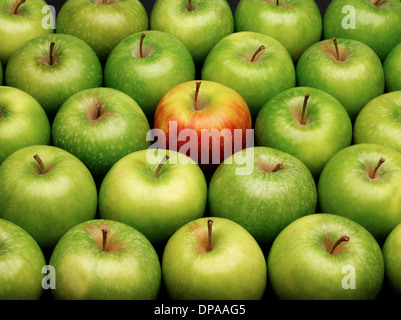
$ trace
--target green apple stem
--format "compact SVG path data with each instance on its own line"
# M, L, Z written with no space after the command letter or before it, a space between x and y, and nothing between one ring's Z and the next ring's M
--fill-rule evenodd
M380 167L385 161L385 159L381 157L378 162L374 169L370 175L369 177L372 179L375 179L377 172Z
M374 0L372 4L375 6L378 6L380 4L381 0Z
M54 55L53 51L54 51L55 42L51 42L50 46L49 59L49 65L54 65L54 59L53 55Z
M213 250L212 233L212 228L213 220L209 219L208 219L207 223L208 229L208 237L207 248L207 252L209 252Z
M334 36L333 41L336 52L336 60L339 60L340 59L339 50L337 40Z
M144 33L142 33L140 41L140 45L139 49L140 53L140 57L142 58L144 57L143 52L143 45L144 39L146 36L146 34Z
M279 6L279 0L276 0L276 6Z
M107 229L103 228L101 229L102 233L102 250L105 251L106 251L107 241L108 232Z
M305 94L303 105L301 116L301 122L300 120L301 125L305 125L305 116L307 105L310 95L308 92L307 94Z
M97 119L101 116L102 112L101 104L98 102L96 105L96 119Z
M256 58L256 57L261 51L265 50L265 46L263 45L261 45L255 52L252 57L251 62L254 62Z
M107 0L103 0L103 5L107 5Z
M11 13L16 14L18 13L18 8L19 10L20 5L26 2L26 0L16 0L16 1L13 7L13 12Z
M166 162L169 158L169 156L167 155L165 155L161 162L158 165L153 175L154 178L157 178L159 174L161 169Z
M349 237L344 235L344 236L341 237L335 241L329 250L329 253L332 254L333 254L334 251L337 247L339 245L343 242L348 242L350 238Z
M188 11L193 11L194 9L192 2L192 0L188 0L188 8L187 6Z
M280 170L283 165L282 163L277 163L279 164L275 164L277 165L271 169L270 172L276 172Z
M196 83L196 88L194 98L194 106L195 110L198 110L198 96L201 84L200 80L199 82L198 80Z
M43 162L38 154L35 154L34 157L35 161L36 160L40 167L40 175L42 175L46 174L46 169L43 163Z

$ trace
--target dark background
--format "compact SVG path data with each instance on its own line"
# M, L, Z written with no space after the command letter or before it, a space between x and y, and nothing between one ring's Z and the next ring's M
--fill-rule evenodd
M57 12L59 11L62 6L66 1L67 0L47 0L46 3L55 7ZM144 6L146 9L148 13L149 16L151 11L151 10L155 2L155 0L140 0L140 1ZM330 2L332 0L315 0L315 1L319 7L322 14L322 16L327 6ZM234 13L237 6L240 0L227 0L231 7Z

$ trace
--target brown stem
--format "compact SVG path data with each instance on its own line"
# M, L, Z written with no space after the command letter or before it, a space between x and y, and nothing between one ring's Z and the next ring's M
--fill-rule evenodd
M381 157L378 162L376 166L373 171L369 177L372 179L374 179L379 168L385 161L385 159Z
M251 62L254 62L257 55L263 50L265 50L265 46L263 45L261 45L255 52L252 57Z
M271 169L270 172L276 172L280 170L283 165L282 163L277 163L279 164L275 164L277 165Z
M198 100L198 96L201 84L201 82L199 81L196 82L196 87L194 99L194 106L195 110L198 110L198 105L197 107Z
M380 4L381 0L374 0L372 4L375 6L378 6Z
M279 0L276 0L276 6L279 6Z
M336 60L340 60L339 50L337 40L334 36L333 41L335 47L336 53Z
M144 57L143 52L143 45L144 39L146 35L145 33L142 33L140 41L140 49L139 47L140 53L140 57L142 58Z
M101 229L103 237L102 241L103 239L102 244L102 250L105 251L106 251L107 239L108 232L107 229L103 228Z
M42 160L41 159L38 154L35 154L34 157L35 161L36 160L40 167L41 171L40 170L40 175L42 175L46 174L46 169L44 165Z
M107 0L103 0L103 5L106 5L107 4Z
M102 112L101 104L98 102L96 105L96 111L97 109L96 114L96 119L97 119L101 116Z
M310 95L311 94L307 93L304 98L303 106L301 116L301 122L300 120L301 125L305 125L305 116L307 105Z
M332 254L333 254L333 253L337 246L341 244L343 242L347 242L349 241L349 237L344 235L344 236L341 237L335 241L329 250L329 253Z
M19 8L21 4L25 3L27 1L25 0L16 0L16 1L13 8L13 12L11 13L16 14L17 14Z
M162 167L169 158L168 154L167 156L166 154L164 157L157 167L153 175L154 178L157 178L159 174Z
M194 9L192 2L192 0L188 0L188 8L187 6L188 10L189 11L193 11Z
M56 42L51 42L50 46L49 61L49 65L54 65L54 59L53 54L55 43Z
M212 228L213 220L209 219L208 218L207 224L208 222L208 235L207 252L208 252L212 251L213 247L212 236Z

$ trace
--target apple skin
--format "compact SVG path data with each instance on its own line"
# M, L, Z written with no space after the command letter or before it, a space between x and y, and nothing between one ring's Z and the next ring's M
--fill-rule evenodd
M51 146L38 145L25 147L13 153L0 165L0 187L3 191L0 195L0 217L15 223L30 233L43 250L52 249L63 234L76 224L94 218L97 210L97 191L95 183L89 171L78 158L61 149ZM40 166L34 158L35 153L39 155L48 173L41 174Z
M281 150L294 156L303 162L315 177L318 177L328 160L340 150L350 145L352 140L352 123L347 112L339 101L324 91L308 87L295 87L280 93L266 103L258 114L255 123L255 134L256 144ZM300 125L301 114L306 93L310 95L305 112L305 125Z
M135 229L121 222L96 219L83 222L69 230L58 242L50 258L50 265L55 267L57 278L57 287L51 292L56 300L149 300L157 298L161 282L161 271L159 259L154 248L144 235ZM107 231L106 251L102 249L103 235L102 229Z
M89 44L99 57L100 61L105 62L111 51L118 43L131 34L148 29L149 25L147 12L141 2L137 0L115 0L111 3L103 4L102 0L91 1L87 0L69 0L64 3L59 12L57 18L57 32L73 35L83 40Z
M401 41L397 46L392 49L386 57L383 63L383 66L386 84L386 91L389 92L401 90L401 76L399 70L401 70Z
M146 139L150 126L146 117L139 105L130 97L124 93L114 89L101 87L84 90L70 97L61 107L55 117L52 128L53 145L72 153L84 163L95 178L102 178L119 159L132 152L148 148L150 144ZM101 104L101 115L97 117L97 103Z
M129 36L120 42L112 51L107 60L104 71L105 86L117 89L129 95L136 101L146 114L149 120L153 120L155 110L161 98L173 87L183 82L195 79L195 66L192 58L186 47L178 40L171 35L163 32L153 30L136 33ZM140 44L142 33L146 34L143 43L144 58L140 58L139 53Z
M364 228L354 221L337 215L321 213L316 213L298 219L286 227L275 240L269 252L267 260L269 278L274 292L279 299L284 300L371 300L376 299L382 288L384 276L384 265L382 253L380 247L372 235ZM355 271L355 289L351 288L345 289L343 285L344 278L352 273L348 271L343 271L345 267L353 267ZM345 235L349 237L349 242L343 242L342 248L337 247L333 254L329 253L325 246L330 243Z
M41 249L34 239L25 230L8 220L0 219L0 263L1 267L0 280L0 300L38 300L41 296L43 291L42 284L43 275L41 271L46 264L45 258Z
M340 61L335 58L335 53L333 40L324 40L314 44L305 51L298 62L296 68L297 82L297 86L302 86L313 87L325 91L333 96L342 104L349 114L352 121L354 121L357 115L365 104L377 96L383 94L385 85L384 74L382 64L375 52L366 45L359 41L348 39L337 39L340 55L345 56L345 61Z
M265 34L274 38L284 45L295 63L304 51L313 44L321 40L322 30L322 17L319 8L314 0L298 0L296 1L280 0L279 5L276 5L276 0L241 0L235 10L234 18L235 22L235 32L247 31L251 31Z
M208 202L210 215L229 219L241 225L252 235L259 244L264 243L270 245L281 230L294 220L305 215L314 213L317 205L317 194L315 182L311 174L307 168L301 161L286 153L278 150L266 147L254 147L253 151L254 155L254 165L251 173L244 175L239 175L237 169L244 165L235 163L236 154L221 164L214 173L209 184ZM278 171L268 172L281 162L282 166ZM250 147L245 150L239 151L245 157L245 153L250 151Z
M105 219L121 221L133 227L144 234L151 243L165 243L174 232L183 225L204 215L207 201L207 183L202 171L196 163L184 154L168 150L159 150L156 156L151 150L143 150L131 153L117 162L107 174L102 182L99 193L99 213L101 218ZM166 154L170 157L163 165L157 177L153 176L158 166Z
M365 227L377 240L381 244L395 226L401 223L401 181L401 154L393 149L382 145L364 143L350 146L340 151L329 160L321 174L318 183L318 195L320 210L343 216L353 220ZM378 169L378 175L373 179L369 176L382 157L385 161Z
M204 170L208 171L216 169L219 164L233 153L248 146L247 130L252 130L252 118L248 107L245 101L235 90L214 81L201 81L198 98L200 110L195 109L194 98L196 90L196 81L187 81L176 86L168 91L159 102L154 116L154 128L160 130L165 134L157 141L158 147L181 152L189 143L190 149L185 152ZM202 130L217 130L222 138L217 144L213 144L213 139L209 137L209 143L202 144ZM192 136L181 138L179 133L186 129L196 133L195 142ZM241 142L236 141L235 129L240 130L241 136ZM229 142L231 140L231 153L225 152L225 148L230 147ZM171 131L176 131L177 135L171 134ZM229 136L230 140L225 140L225 136ZM193 152L196 146L198 152Z
M54 33L54 30L50 28L43 28L42 23L48 13L42 13L43 8L48 6L44 0L30 0L21 4L18 10L18 14L12 14L13 8L16 2L15 0L7 0L0 3L0 38L2 44L0 50L0 61L5 67L11 55L27 42L32 39L40 36Z
M203 65L201 79L218 82L231 88L238 92L244 99L247 103L253 117L255 117L264 103L280 92L295 86L296 82L295 68L291 58L287 51L282 44L273 38L260 33L250 32L237 32L227 36L218 42L209 53ZM251 61L255 52L262 44L266 47L256 57L255 61Z
M152 8L150 16L150 29L162 31L171 34L182 42L188 49L192 56L195 63L199 65L203 63L207 55L216 43L224 37L234 32L234 20L232 11L226 0L192 0L194 10L188 11L188 1L164 0L156 0Z
M10 155L14 152L26 146L33 145L50 145L51 141L51 127L47 116L44 110L36 100L28 94L23 91L16 88L4 86L0 86L0 164Z
M388 0L380 2L378 6L373 5L373 1L361 0L332 0L328 6L323 17L323 39L330 39L334 37L352 39L360 41L364 43L374 50L382 61L393 48L401 42L401 4L399 0ZM348 13L342 13L344 7L351 5L355 11L354 17L355 19L355 28L344 28L342 24L344 19Z
M401 136L401 126L399 122L401 114L401 91L395 91L393 92L386 93L373 99L362 109L357 118L354 125L354 143L373 143L387 146L401 153L401 142L399 137Z
M162 274L167 292L170 298L174 300L258 300L262 298L266 288L267 276L266 260L260 247L253 237L240 225L230 220L216 217L204 217L188 223L175 232L166 244L162 258ZM205 246L208 238L208 218L213 220L212 230L213 244L213 249L207 253Z
M401 267L401 254L400 256L401 248L401 223L392 230L386 239L383 245L382 250L383 255L384 259L385 269L385 278L386 284L388 284L391 290L391 293L396 297L401 297L401 276L399 271Z
M34 97L41 105L46 112L51 122L60 107L70 96L82 90L101 86L103 79L103 71L99 59L91 47L82 40L74 36L63 34L53 34L35 38L26 43L11 56L7 65L5 75L5 80L7 85L21 89ZM49 59L51 42L55 42L54 51L55 60L53 65L47 65Z

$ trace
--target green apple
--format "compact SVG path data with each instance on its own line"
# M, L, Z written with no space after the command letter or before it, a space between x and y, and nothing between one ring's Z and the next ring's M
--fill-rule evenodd
M94 176L103 178L105 174L109 171L113 164L129 153L148 148L150 144L146 139L150 126L146 117L139 105L130 97L124 93L114 89L101 87L83 90L70 97L61 107L55 117L52 128L53 145L71 153L80 159Z
M113 48L126 37L133 33L148 29L149 25L147 12L141 2L137 0L68 0L62 6L57 17L57 32L73 35L87 42L94 50L103 63L107 58Z
M0 4L0 37L1 41L0 52L0 62L4 65L6 65L11 55L16 51L24 44L30 40L39 36L54 33L54 30L47 23L47 17L50 10L45 0L3 0Z
M13 153L0 166L0 213L0 218L7 219L25 229L36 240L43 250L51 250L63 234L76 224L94 218L97 210L97 191L95 183L89 171L80 160L66 151L53 146L38 145L25 147Z
M389 92L394 91L401 90L401 71L400 73L401 67L401 40L398 45L392 49L386 57L383 63L383 66L386 84L386 91Z
M373 99L362 109L357 118L354 125L354 143L373 143L387 146L401 153L401 125L400 121L401 113L401 91L395 91L384 94Z
M205 217L190 222L183 226L173 234L166 244L162 258L162 275L168 296L174 300L258 300L262 298L266 288L267 278L266 260L259 245L251 235L240 225L230 220L216 217Z
M150 29L162 31L170 34L177 38L187 47L193 58L196 64L202 64L207 55L216 43L224 37L234 32L234 20L231 8L226 0L183 0L179 1L173 0L156 0L152 8L150 16Z
M267 260L269 278L275 295L281 300L372 300L377 298L382 288L384 276L384 265L382 253L380 247L372 235L364 228L354 221L334 214L318 213L299 218L284 229L275 240L269 252Z
M252 32L237 32L227 36L218 42L209 53L204 63L201 76L202 80L206 80L218 82L231 88L238 92L244 99L247 103L252 115L256 116L263 104L275 95L282 91L295 86L296 82L295 68L292 59L283 45L273 38L260 33Z
M340 150L350 145L352 140L352 124L349 115L341 103L329 94L321 90L308 87L295 87L280 93L266 103L258 114L255 123L255 132L256 144L281 150L294 156L304 163L315 177L318 177L321 171L329 159Z
M60 239L51 255L50 264L55 268L57 284L56 289L52 291L54 298L58 300L148 300L157 298L161 282L161 269L159 259L154 248L144 235L135 229L121 222L95 219L80 223L71 229Z
M295 63L304 51L313 44L321 40L322 30L322 18L319 8L314 0L241 0L235 10L234 18L235 20L235 32L246 31L251 31L265 34L274 38L284 45L290 54Z
M36 100L28 94L23 91L16 88L4 86L0 86L0 164L10 155L14 152L26 146L33 145L49 145L51 141L51 127L47 116L44 110Z
M117 162L107 174L102 182L99 193L99 212L101 218L120 221L133 227L142 233L153 243L165 243L175 231L185 224L204 215L207 201L207 184L203 172L195 162L184 154L168 150L155 150L149 149L131 153Z
M401 154L393 149L382 145L364 143L350 146L340 151L330 159L321 173L318 183L318 195L320 210L352 219L367 229L377 240L381 244L395 226L401 223Z
M382 250L384 259L385 269L385 276L386 284L388 284L392 294L396 297L401 297L401 276L400 272L401 268L401 223L390 232L383 245Z
M238 170L250 164L237 163L235 159L240 155L235 154L220 165L214 173L209 184L208 201L210 215L229 219L239 224L247 230L259 243L271 244L280 231L290 223L298 218L315 212L317 203L317 194L315 182L307 167L299 160L287 153L267 147L254 147L253 151L254 157L252 167L248 174L238 174ZM247 149L238 152L242 153L241 158L245 158L251 149Z
M330 39L334 37L352 39L360 41L364 43L374 50L382 61L393 48L401 42L401 2L397 0L332 0L328 6L323 17L323 39Z
M102 86L103 73L101 64L97 56L90 46L80 39L70 35L62 34L53 34L35 38L26 43L11 56L6 68L5 79L7 85L21 89L31 95L39 102L46 112L51 120L54 116L62 104L73 94L85 89Z
M383 94L385 85L384 74L382 64L376 53L366 45L361 42L350 39L338 39L334 38L329 40L324 40L316 43L307 49L301 57L296 67L297 85L317 88L327 92L337 99L342 104L349 114L352 121L354 121L357 115L367 102L380 95Z
M178 40L169 34L158 31L146 31L133 34L124 39L113 49L108 58L105 67L104 74L105 86L117 89L129 95L136 101L146 114L151 121L158 103L165 93L179 83L195 79L195 66L192 58L187 48Z
M28 232L8 220L0 219L0 266L1 270L0 277L0 300L36 300L40 298L43 292L42 285L42 277L43 279L42 269L46 264L44 255L40 247Z

